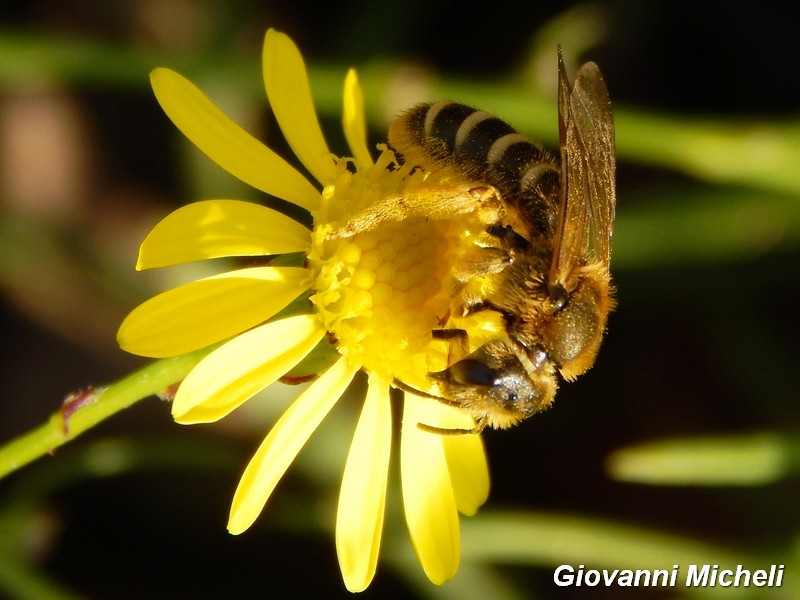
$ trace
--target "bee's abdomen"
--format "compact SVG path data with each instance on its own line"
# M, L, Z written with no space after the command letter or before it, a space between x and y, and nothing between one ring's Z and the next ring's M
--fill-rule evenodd
M468 178L485 182L496 187L507 201L516 203L527 212L534 222L540 222L544 229L548 229L551 214L557 202L560 184L560 170L557 162L550 154L523 136L502 120L488 113L458 103L439 102L420 105L412 109L392 124L389 131L389 143L410 159L421 158L441 166L452 165Z

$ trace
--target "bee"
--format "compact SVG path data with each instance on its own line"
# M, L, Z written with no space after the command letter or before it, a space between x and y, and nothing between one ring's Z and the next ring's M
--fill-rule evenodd
M571 381L593 366L614 302L609 270L615 203L615 148L613 120L608 92L599 68L592 61L581 66L570 85L559 47L558 56L558 112L560 155L554 156L513 129L510 125L486 112L449 101L419 105L395 120L389 127L389 145L401 155L403 161L430 171L446 170L455 173L454 183L425 195L405 197L402 201L356 220L349 233L369 228L382 219L401 219L411 214L425 214L434 219L469 210L485 212L487 241L455 268L458 284L451 311L462 318L489 310L500 314L506 334L484 344L445 369L427 374L438 388L439 395L413 390L469 412L475 421L474 430L441 430L420 424L422 428L441 433L479 432L486 427L507 428L551 405L560 380ZM459 341L468 348L465 330L444 328L432 331L433 338ZM401 382L395 382L398 388L410 389Z

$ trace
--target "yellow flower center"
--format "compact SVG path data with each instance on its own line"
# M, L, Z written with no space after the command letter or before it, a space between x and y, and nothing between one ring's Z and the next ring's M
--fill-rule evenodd
M501 324L487 315L479 319L460 319L451 314L451 301L458 285L452 274L454 264L465 250L473 245L484 229L475 215L436 220L421 216L383 219L348 232L348 226L358 220L358 213L409 192L424 189L427 173L404 166L399 168L391 151L386 148L374 166L354 173L347 170L347 163L342 160L337 181L323 190L321 208L316 212L312 246L308 256L309 266L316 274L315 293L311 298L327 330L334 336L340 353L387 381L397 378L423 391L431 388L425 373L444 368L451 350L449 343L432 338L432 330L456 326L474 334L479 329L495 334ZM477 332L476 340L486 337Z

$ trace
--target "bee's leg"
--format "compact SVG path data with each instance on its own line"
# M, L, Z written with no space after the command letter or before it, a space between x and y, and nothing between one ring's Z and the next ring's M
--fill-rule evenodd
M421 423L417 423L417 428L426 432L441 435L456 435L479 434L485 427L481 424L476 424L476 426L470 429L464 428L442 428Z
M432 338L439 340L451 341L457 338L459 342L459 351L458 355L454 360L453 353L453 343L449 344L448 349L448 360L447 364L450 365L465 357L469 354L469 338L468 334L465 330L456 328L448 329L436 329L432 331Z
M442 397L431 394L413 387L396 378L391 382L394 387L405 392L413 394L420 397L432 399L448 406L457 407L462 407L459 403L447 399Z
M458 282L467 283L472 280L478 275L487 275L499 273L506 269L513 260L511 255L505 249L492 247L486 247L474 246L462 256L453 270L453 275Z
M514 253L528 251L530 248L530 243L526 238L519 234L509 225L503 225L499 223L495 223L486 228L486 232L490 235L498 239L502 247Z
M468 301L463 303L461 316L466 317L475 313L488 310L492 310L502 315L506 322L512 322L516 320L515 315L502 307L489 300L481 299L477 299L473 301Z
M473 314L487 310L496 310L495 305L488 300L476 299L476 300L465 302L462 307L461 317L466 317Z
M417 427L422 430L431 433L443 435L459 435L475 433L480 433L484 427L484 423L476 423L475 427L471 429L461 428L455 428L451 429L432 426L421 423L417 423ZM403 391L419 396L432 399L448 406L462 408L459 403L419 390L408 385L398 379L394 379L393 386Z
M411 217L422 217L433 220L444 220L475 213L483 224L495 223L501 219L503 210L499 194L494 187L459 186L432 186L419 191L391 195L359 212L346 224L328 234L328 239L346 238L372 230L387 222L399 222Z
M422 423L417 423L417 427L423 431L441 435L454 435L477 434L482 432L486 424L483 419L476 421L474 428L443 428ZM393 386L405 392L411 393L418 396L435 400L443 404L457 408L463 408L460 403L430 394L412 387L397 379L394 379Z

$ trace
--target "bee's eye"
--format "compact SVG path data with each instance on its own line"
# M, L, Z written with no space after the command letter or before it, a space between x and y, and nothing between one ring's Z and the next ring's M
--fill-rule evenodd
M448 369L452 382L464 385L491 386L495 384L498 373L483 363L473 359L464 359L454 364Z

